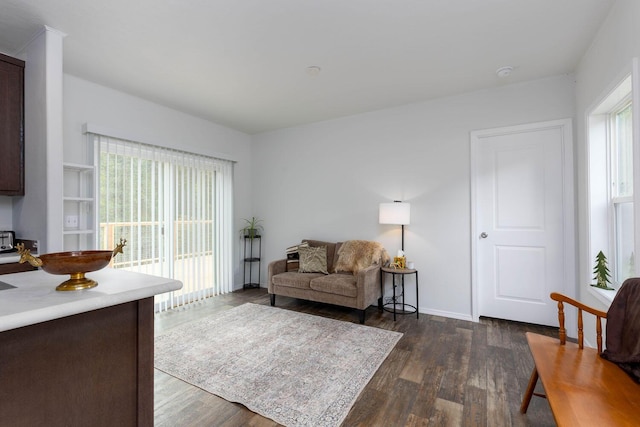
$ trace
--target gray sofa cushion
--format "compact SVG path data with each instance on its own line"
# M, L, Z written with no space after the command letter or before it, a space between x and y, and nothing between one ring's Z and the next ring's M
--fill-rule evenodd
M325 277L325 275L321 273L310 273L288 272L273 275L272 280L274 285L298 288L303 289L311 289L310 284L311 280L321 277Z
M357 297L356 277L351 274L336 274L338 273L316 278L310 281L310 288L316 291L351 297Z

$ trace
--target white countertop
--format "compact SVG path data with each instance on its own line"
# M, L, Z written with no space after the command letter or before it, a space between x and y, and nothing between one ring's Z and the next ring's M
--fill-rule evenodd
M56 291L55 287L70 276L52 275L41 270L10 274L0 275L0 281L16 287L12 289L0 290L0 332L111 306L141 299L182 288L182 283L176 280L109 268L87 273L87 277L97 281L99 285L91 289L76 291Z

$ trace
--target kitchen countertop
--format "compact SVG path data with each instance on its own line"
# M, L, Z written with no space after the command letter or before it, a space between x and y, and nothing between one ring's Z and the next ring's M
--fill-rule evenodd
M182 283L176 280L110 268L105 268L98 271L87 273L87 277L97 281L99 286L87 290L62 292L55 290L56 286L70 277L68 276L49 274L41 270L28 272L0 275L0 282L16 287L0 291L0 332L81 313L142 299L182 288Z

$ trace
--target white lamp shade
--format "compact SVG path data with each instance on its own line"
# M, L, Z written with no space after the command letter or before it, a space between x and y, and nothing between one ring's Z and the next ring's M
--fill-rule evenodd
M379 208L379 223L381 224L410 225L410 203L394 202L392 203L380 203Z

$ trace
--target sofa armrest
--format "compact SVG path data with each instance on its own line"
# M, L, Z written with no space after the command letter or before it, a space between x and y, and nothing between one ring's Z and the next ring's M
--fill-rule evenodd
M376 304L381 292L380 283L380 265L372 265L357 272L357 283L358 293L357 298L358 300L357 305L364 308Z
M272 294L272 277L278 274L286 272L286 265L287 259L279 259L281 260L276 260L269 263L268 268L268 292Z

